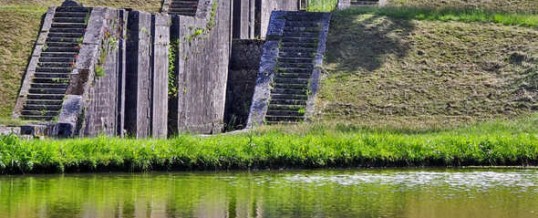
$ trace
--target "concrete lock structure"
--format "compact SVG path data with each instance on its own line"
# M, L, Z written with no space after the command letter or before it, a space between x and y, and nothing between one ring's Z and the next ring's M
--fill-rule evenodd
M294 121L299 119L275 119L274 108L296 108L296 104L285 104L286 101L269 100L267 96L277 97L278 93L269 93L267 78L267 69L272 67L271 81L281 88L274 90L293 92L299 83L305 85L298 88L315 91L300 97L309 99L313 97L319 81L319 72L330 14L298 12L304 5L298 0L164 0L161 14L132 10L101 7L87 7L74 1L68 0L59 7L51 7L44 17L43 24L24 78L13 116L19 119L29 120L32 124L20 127L20 134L60 137L90 137L99 135L162 138L184 132L206 134L219 133L226 129L245 128L251 116L250 123L262 123L267 114L271 122ZM271 66L267 60L278 60L283 63L290 62L287 66ZM284 70L297 69L285 75L277 73L278 67ZM276 43L290 48L274 48ZM301 68L292 64L311 64ZM255 96L265 92L263 100ZM264 109L259 110L261 104L266 105ZM304 106L311 104L304 100Z

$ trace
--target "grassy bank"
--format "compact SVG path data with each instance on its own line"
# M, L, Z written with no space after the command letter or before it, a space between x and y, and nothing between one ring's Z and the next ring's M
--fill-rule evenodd
M409 7L444 8L476 9L503 12L530 13L534 13L538 12L538 1L532 0L445 0L441 1L423 0L388 0L386 4L390 6L405 7Z
M468 9L454 8L437 8L415 7L405 6L403 7L360 7L352 8L339 12L340 17L341 16L363 14L370 14L376 16L383 16L403 20L417 20L440 21L454 21L467 23L472 22L495 23L504 25L508 25L532 27L538 27L538 14L526 13L518 13L487 10L472 8Z
M501 25L489 22L461 22L463 15L459 14L450 19L460 20L460 22L443 21L442 11L424 11L430 15L419 16L423 9L388 8L384 9L352 9L334 13L327 43L327 52L324 64L325 76L322 82L317 104L318 108L316 120L320 122L331 122L350 123L369 127L396 128L404 126L419 129L451 127L500 118L513 118L538 111L538 30L535 28Z
M538 163L538 115L515 121L492 122L471 127L424 132L390 131L381 131L373 129L363 129L352 126L337 126L329 127L320 125L264 129L245 134L204 137L184 135L170 140L140 140L108 138L61 140L21 140L14 136L0 137L0 172L7 173L97 171L108 171L112 170L129 171L164 170L221 169L260 169L342 167L426 166L509 165L533 165Z

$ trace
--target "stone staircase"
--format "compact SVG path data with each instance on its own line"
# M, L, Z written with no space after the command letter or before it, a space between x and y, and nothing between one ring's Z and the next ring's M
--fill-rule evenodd
M189 16L195 16L197 11L198 7L199 0L170 0L170 4L168 9L168 13L171 14Z
M46 121L52 121L59 115L62 105L70 80L70 75L75 63L84 35L91 9L83 7L58 7L55 12L51 26L44 45L40 54L34 75L29 83L30 87L23 104L22 110L20 113L20 118L25 120Z
M276 60L277 63L272 82L270 97L265 118L265 122L269 124L295 122L303 121L307 112L307 102L313 93L311 89L314 69L317 61L323 55L324 49L320 50L321 43L320 38L324 30L324 24L327 14L323 13L293 12L287 12L284 17L285 23L279 43L279 51Z

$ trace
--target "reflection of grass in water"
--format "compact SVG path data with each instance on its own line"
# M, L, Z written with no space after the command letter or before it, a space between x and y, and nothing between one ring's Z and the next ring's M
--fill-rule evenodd
M495 217L512 212L506 208L512 208L517 211L523 207L536 208L536 194L530 190L511 187L511 183L504 183L484 189L479 187L460 186L453 188L454 184L436 186L427 184L411 187L407 182L383 183L362 183L354 179L357 184L347 185L340 185L336 182L318 182L315 178L331 178L341 181L348 175L369 177L378 176L387 170L368 173L354 171L278 172L205 173L135 174L98 174L88 175L4 177L0 179L0 217L40 217L80 217L84 215L94 217L135 217L141 214L166 213L166 217L233 217L218 213L241 214L248 214L252 217L323 217L329 213L332 217L401 217L414 211L435 211L446 216L438 215L434 217L470 217L465 215L469 213L476 214L476 208L481 208L502 199L504 206L492 208L479 212L490 217ZM519 181L525 181L516 175L526 173L514 170L506 173L514 172ZM424 168L417 176L418 181L423 180ZM290 178L303 178L308 181L290 181ZM465 175L465 171L450 171L446 174L457 173ZM432 217L428 213L411 217ZM400 173L409 171L398 170L393 173ZM454 207L458 207L458 212L451 211ZM207 210L211 215L202 214ZM441 213L445 209L450 213ZM519 217L526 215L520 212Z
M0 142L0 169L4 172L74 171L78 170L87 171L172 169L229 169L298 167L302 168L368 166L436 166L530 164L538 162L538 117L534 116L516 121L501 121L454 129L423 131L368 129L351 126L324 126L326 125L272 127L245 134L203 137L184 135L168 140L143 140L108 138L33 141L19 140L15 136L1 137Z

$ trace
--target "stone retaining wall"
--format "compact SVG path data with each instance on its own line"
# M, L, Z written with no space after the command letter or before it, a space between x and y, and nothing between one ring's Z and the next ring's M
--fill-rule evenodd
M258 40L233 40L232 53L230 61L230 70L228 78L228 82L226 101L225 124L227 125L226 129L230 130L241 129L246 127L248 117L254 91L256 84L256 80L260 64L261 52L264 41Z

